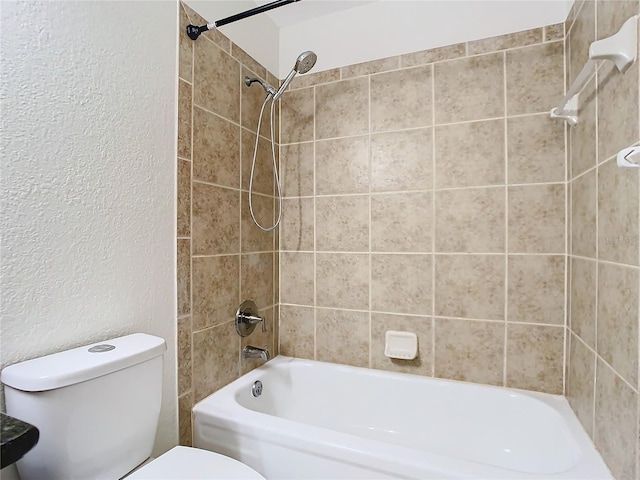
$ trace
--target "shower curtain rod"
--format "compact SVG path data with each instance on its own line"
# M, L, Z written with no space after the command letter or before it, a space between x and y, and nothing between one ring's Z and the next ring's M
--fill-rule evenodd
M202 26L188 25L186 29L187 34L191 39L195 41L201 33L238 21L282 6L300 1L301 0L277 0L272 2L222 19Z

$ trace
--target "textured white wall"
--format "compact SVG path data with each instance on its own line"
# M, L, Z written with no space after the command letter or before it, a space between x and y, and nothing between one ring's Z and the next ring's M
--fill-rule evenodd
M1 2L1 153L0 224L2 235L0 294L1 360L2 365L133 332L146 332L166 338L169 348L165 361L163 409L156 454L177 443L175 288L175 213L177 94L177 4L173 1L137 2Z

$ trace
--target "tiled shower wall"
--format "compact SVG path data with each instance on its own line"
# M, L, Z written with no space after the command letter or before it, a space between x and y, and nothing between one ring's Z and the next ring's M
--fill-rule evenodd
M558 393L564 392L566 245L566 197L565 124L549 118L548 112L564 93L564 24L380 60L298 77L281 102L281 167L284 183L284 217L280 232L280 350L282 354L379 369ZM419 336L419 357L413 361L391 360L383 356L385 330L411 330Z
M575 412L617 479L640 479L638 366L639 282L640 271L639 264L639 173L637 169L624 169L616 166L616 151L639 142L639 61L625 73L621 74L605 64L580 97L579 125L569 129L571 216L570 256L571 274L568 359L567 364L567 396ZM567 21L567 68L568 80L575 78L588 58L588 47L594 40L608 37L617 31L626 19L639 13L639 5L637 1L577 1Z
M276 310L277 241L274 233L264 233L254 226L249 215L248 198L249 175L259 111L265 92L256 84L250 89L241 80L246 75L259 77L277 85L278 80L218 31L206 32L195 43L186 36L185 29L189 23L200 25L208 23L183 3L180 8L179 57L178 204L177 227L178 271L178 378L180 441L184 445L191 445L191 407L198 401L256 366L257 360L241 360L240 349L247 343L262 347L266 345L274 353L277 335ZM263 225L270 225L274 215L274 190L268 139L261 136L254 192L254 211ZM237 308L243 299L253 299L268 323L268 332L263 334L259 326L251 336L243 340L236 334L233 320ZM268 131L265 125L260 133L266 137Z

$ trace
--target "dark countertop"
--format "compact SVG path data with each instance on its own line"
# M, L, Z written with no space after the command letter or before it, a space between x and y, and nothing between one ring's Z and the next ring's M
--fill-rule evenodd
M0 450L0 457L1 469L19 460L30 450L37 444L39 437L39 432L37 428L32 425L4 414L0 412L1 441Z

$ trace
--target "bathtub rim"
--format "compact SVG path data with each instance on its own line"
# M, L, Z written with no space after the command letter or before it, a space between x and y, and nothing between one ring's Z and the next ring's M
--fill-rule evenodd
M263 438L266 434L270 442L307 453L330 454L340 450L343 454L341 459L347 463L352 463L351 455L380 460L380 454L386 455L391 454L402 455L408 451L416 454L414 459L401 457L409 467L421 469L426 458L434 470L444 475L451 475L452 464L462 479L480 475L489 478L532 478L534 474L505 468L441 453L428 452L388 443L320 426L300 422L250 409L236 401L236 391L247 389L270 370L289 364L313 366L356 372L372 377L390 378L400 376L412 382L426 381L438 384L458 384L474 390L494 390L503 394L509 392L541 401L561 416L580 450L581 461L566 471L540 475L534 478L566 479L568 474L573 478L591 478L614 479L564 396L501 386L489 385L397 372L393 372L278 355L270 361L247 373L196 403L193 408L194 439L197 432L199 419L206 418L216 424L218 429L252 438ZM335 440L336 436L340 440L348 440L364 447L357 450L347 446L348 442ZM281 432L292 424L296 425L295 431L287 430L287 435ZM238 421L238 408L244 413ZM296 442L292 446L291 439Z

